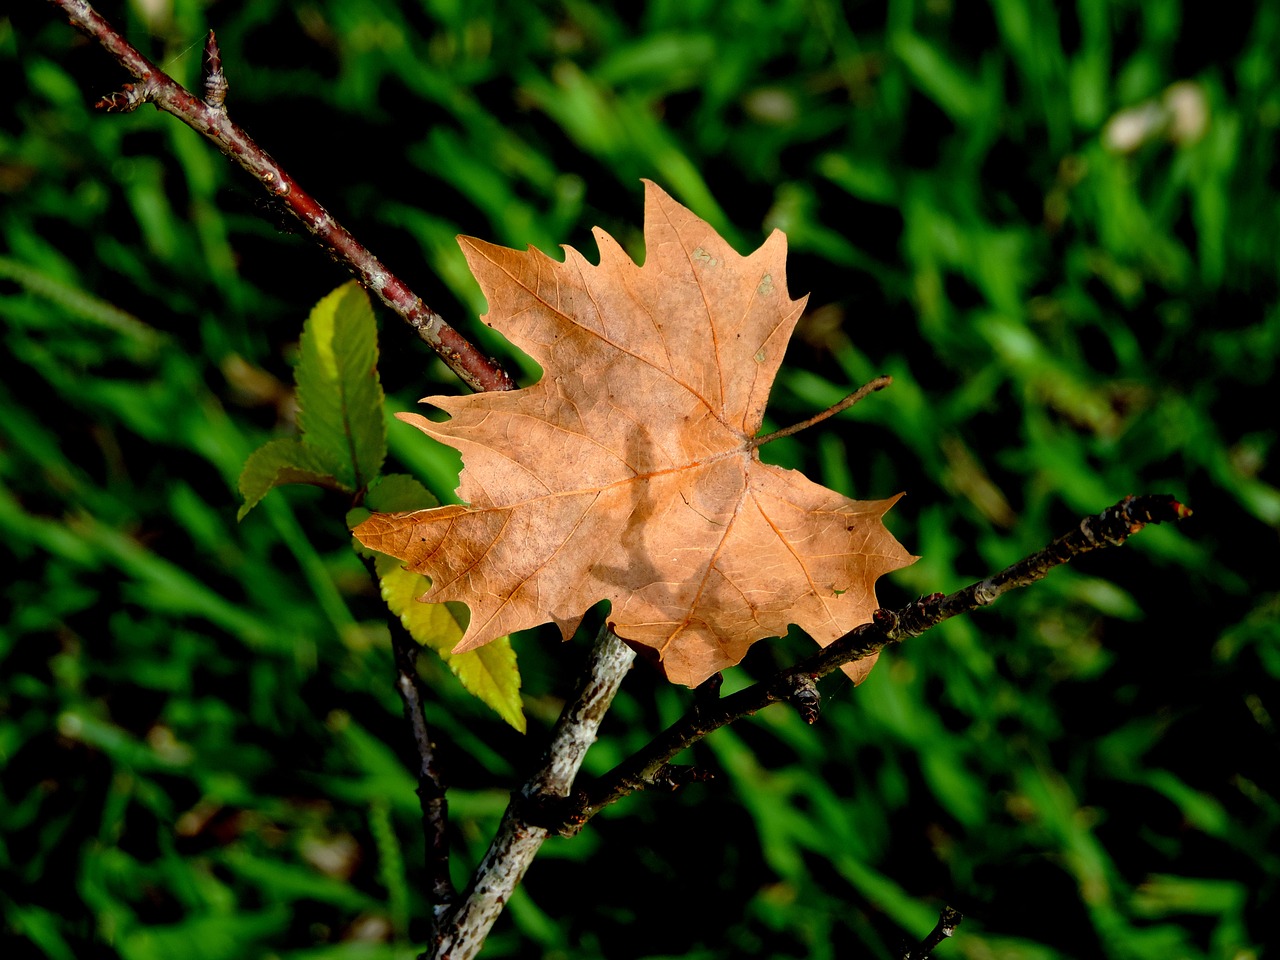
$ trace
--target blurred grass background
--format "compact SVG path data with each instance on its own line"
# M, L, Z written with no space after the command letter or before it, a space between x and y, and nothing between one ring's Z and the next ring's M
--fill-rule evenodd
M765 454L856 497L909 493L887 519L920 563L881 583L889 606L990 573L1128 493L1172 492L1196 517L1055 573L1038 587L893 650L856 693L833 678L816 728L781 707L711 737L693 759L722 774L715 782L620 803L575 840L550 842L490 939L488 957L881 957L929 930L943 901L968 915L939 957L1254 958L1280 906L1280 587L1276 401L1280 8L1268 3L940 0L837 4L828 0L665 0L614 7L580 2L138 0L99 8L153 59L192 82L204 30L216 28L229 77L231 114L436 308L529 378L537 374L473 319L485 308L452 238L460 231L518 247L573 244L593 256L596 223L641 257L641 177L653 178L747 251L778 227L790 236L790 292L811 297L770 406L773 426L797 421L881 371L896 385L819 430L770 446ZM256 187L187 128L150 108L110 117L90 108L125 79L105 55L35 0L0 14L0 363L0 533L6 576L0 652L0 938L6 958L410 958L424 930L417 805L380 605L342 526L343 505L311 488L274 493L240 526L234 480L255 445L293 430L289 371L303 317L345 274L264 207ZM429 662L430 715L449 778L459 880L481 854L510 789L535 761L587 646L556 644L551 633L517 639L531 733L518 737ZM639 668L630 677L586 768L599 773L677 715L689 697ZM383 378L393 409L459 386L396 319L382 312ZM392 459L448 498L458 463L408 427L391 428ZM760 646L725 682L735 688L808 649L799 636Z

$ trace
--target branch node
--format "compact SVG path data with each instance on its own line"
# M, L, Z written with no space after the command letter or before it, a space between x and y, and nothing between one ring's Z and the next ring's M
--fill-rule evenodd
M204 102L211 108L226 115L225 100L228 88L228 82L222 68L221 56L214 31L210 30L205 44L202 62L201 84Z
M985 606L990 604L998 598L998 594L994 589L989 578L980 582L974 586L974 600L978 605Z
M718 672L709 677L694 689L695 706L704 707L716 703L720 697L720 692L723 682L723 674Z
M589 817L584 811L585 796L580 790L569 796L559 796L554 794L517 792L512 795L512 805L523 822L533 827L537 827L562 836L571 836L579 832Z
M409 320L418 298L398 278L282 169L256 142L227 118L225 108L226 80L214 34L207 36L202 69L202 89L196 97L149 61L93 9L88 0L51 0L78 30L95 39L136 81L97 102L98 109L127 113L148 100L214 142L220 151L265 185L266 189L284 204L329 251L401 317ZM441 319L424 339L469 386L476 390L511 389L515 384L496 362L481 355L474 345Z
M136 85L131 83L125 83L119 91L108 95L95 102L95 109L104 110L109 113L130 113L152 98L154 91L149 85L145 84Z
M269 190L278 197L285 197L289 195L291 190L290 185L284 179L280 177L272 170L264 170L261 175L261 179L265 186ZM338 256L334 258L341 260Z
M821 698L814 676L810 674L800 674L791 678L791 686L786 696L787 701L795 708L805 722L810 725L814 724L819 717L821 710Z
M872 618L875 625L888 640L897 640L899 637L900 625L897 613L891 609L880 607L873 612Z
M950 618L983 606L973 598L978 588L998 595L1034 582L1056 566L1066 563L1075 555L1106 543L1088 544L1080 530L1074 530L1040 550L976 585L948 595L937 593L924 596L896 611L885 608L876 609L870 622L854 628L809 657L767 679L719 699L709 696L715 679L695 690L693 704L683 717L651 741L649 745L616 766L588 788L583 809L588 819L611 803L652 781L653 772L713 731L781 700L792 701L797 677L819 678L842 666L864 658L882 649L887 643L913 637ZM1123 525L1181 519L1188 512L1170 496L1147 496L1125 501L1102 513L1113 518L1123 515ZM953 930L960 916L957 911L947 929Z
M714 773L694 766L682 765L664 764L655 773L646 787L661 789L673 792L690 783L711 781L715 777Z
M920 598L899 612L899 633L901 637L913 637L918 636L942 620L941 603L946 597L941 593L934 593Z

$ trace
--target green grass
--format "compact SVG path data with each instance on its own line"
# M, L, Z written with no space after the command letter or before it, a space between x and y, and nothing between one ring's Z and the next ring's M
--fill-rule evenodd
M1157 529L892 651L856 693L832 680L816 728L779 707L712 737L693 754L718 780L618 804L574 840L549 844L488 943L488 956L889 957L898 941L923 935L945 901L968 916L940 957L1248 958L1260 955L1280 878L1280 604L1275 389L1280 342L1277 164L1279 14L1269 5L971 2L842 5L821 0L656 0L625 14L593 3L173 3L171 15L113 2L101 9L149 55L189 83L204 30L216 28L230 82L230 113L429 302L528 380L538 372L474 319L486 308L452 237L593 252L597 224L640 258L641 177L653 178L746 251L778 227L790 238L789 291L811 298L770 403L771 426L800 420L881 371L896 385L809 435L772 444L765 454L855 497L909 492L887 519L920 562L881 585L886 603L965 585L1129 493L1170 492L1197 512L1177 529ZM247 455L267 438L296 435L288 387L302 320L345 275L262 205L259 189L188 129L149 108L107 117L90 107L124 78L46 5L31 3L0 17L0 336L0 526L7 576L0 641L0 933L18 957L409 958L425 933L417 806L379 599L348 542L341 498L302 488L273 493L240 525L235 481ZM521 739L431 662L429 715L451 784L457 875L476 861L516 780L535 760L587 647L548 632L517 638L531 732ZM629 679L586 768L600 773L678 713L689 697L640 669ZM394 409L460 386L396 318L381 312L382 380ZM393 424L390 463L451 500L457 459ZM1181 97L1189 133L1158 127L1121 153L1115 125ZM798 637L760 646L725 681L735 688L807 649Z

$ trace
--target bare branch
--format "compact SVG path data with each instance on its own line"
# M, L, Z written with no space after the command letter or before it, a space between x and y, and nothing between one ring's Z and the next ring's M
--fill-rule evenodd
M429 307L306 191L242 129L228 118L224 104L225 82L215 41L206 49L205 100L192 94L144 57L84 0L49 0L66 13L73 25L95 40L137 80L97 104L107 110L128 111L148 101L198 131L263 185L271 197L295 215L306 229L392 310L401 316L467 385L477 391L513 389L514 382L493 359L485 357L474 345Z
M900 960L927 960L931 957L933 949L945 940L953 936L956 928L963 921L963 914L952 906L944 906L940 913L939 919L933 930L914 948L908 950L902 954Z
M425 860L429 881L428 898L437 919L458 898L449 873L449 851L447 834L448 805L445 785L435 759L435 749L423 714L423 689L417 669L418 644L394 617L390 623L396 671L396 686L402 700L405 718L410 727L419 759L417 792L420 802L423 830L426 845Z
M796 702L797 692L806 689L805 679L817 679L850 662L867 658L890 643L915 636L951 617L986 606L1004 593L1042 579L1051 569L1092 550L1119 545L1148 523L1175 521L1190 516L1191 511L1168 494L1128 497L1097 515L1083 519L1078 526L1043 549L998 573L950 595L933 594L895 611L879 609L872 622L859 626L820 651L771 677L720 700L697 698L687 714L643 748L560 808L563 815L553 829L565 836L575 835L592 816L617 799L650 785L676 755L720 727L780 701Z
M587 748L595 741L597 730L636 654L617 638L607 626L602 628L592 651L577 699L565 708L555 728L542 768L527 782L508 807L489 850L477 868L460 902L442 918L435 931L432 946L421 956L426 960L468 960L476 955L494 923L550 831L536 824L539 810L547 803L568 796Z

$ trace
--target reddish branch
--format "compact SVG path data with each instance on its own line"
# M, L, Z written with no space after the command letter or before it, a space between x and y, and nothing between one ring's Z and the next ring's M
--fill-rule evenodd
M870 623L861 625L812 656L770 678L717 701L699 697L688 713L647 745L589 787L548 813L547 825L565 836L575 835L594 814L625 795L669 778L665 771L674 757L718 728L782 700L796 704L811 723L817 712L808 683L844 665L870 656L890 643L913 637L950 618L988 605L1004 593L1042 579L1051 569L1087 552L1120 544L1147 524L1174 521L1190 516L1191 511L1169 495L1150 495L1126 498L1097 515L1083 519L1078 526L1043 549L996 574L949 595L933 594L894 611L881 608Z
M213 33L206 46L203 87L205 100L188 91L136 50L87 3L79 0L49 0L67 14L72 24L99 43L137 82L98 102L100 109L129 111L148 101L198 131L263 185L270 195L298 218L304 228L348 267L360 282L412 326L472 390L511 390L515 384L494 359L485 357L474 345L429 307L308 193L242 129L228 118L224 102L227 85Z

